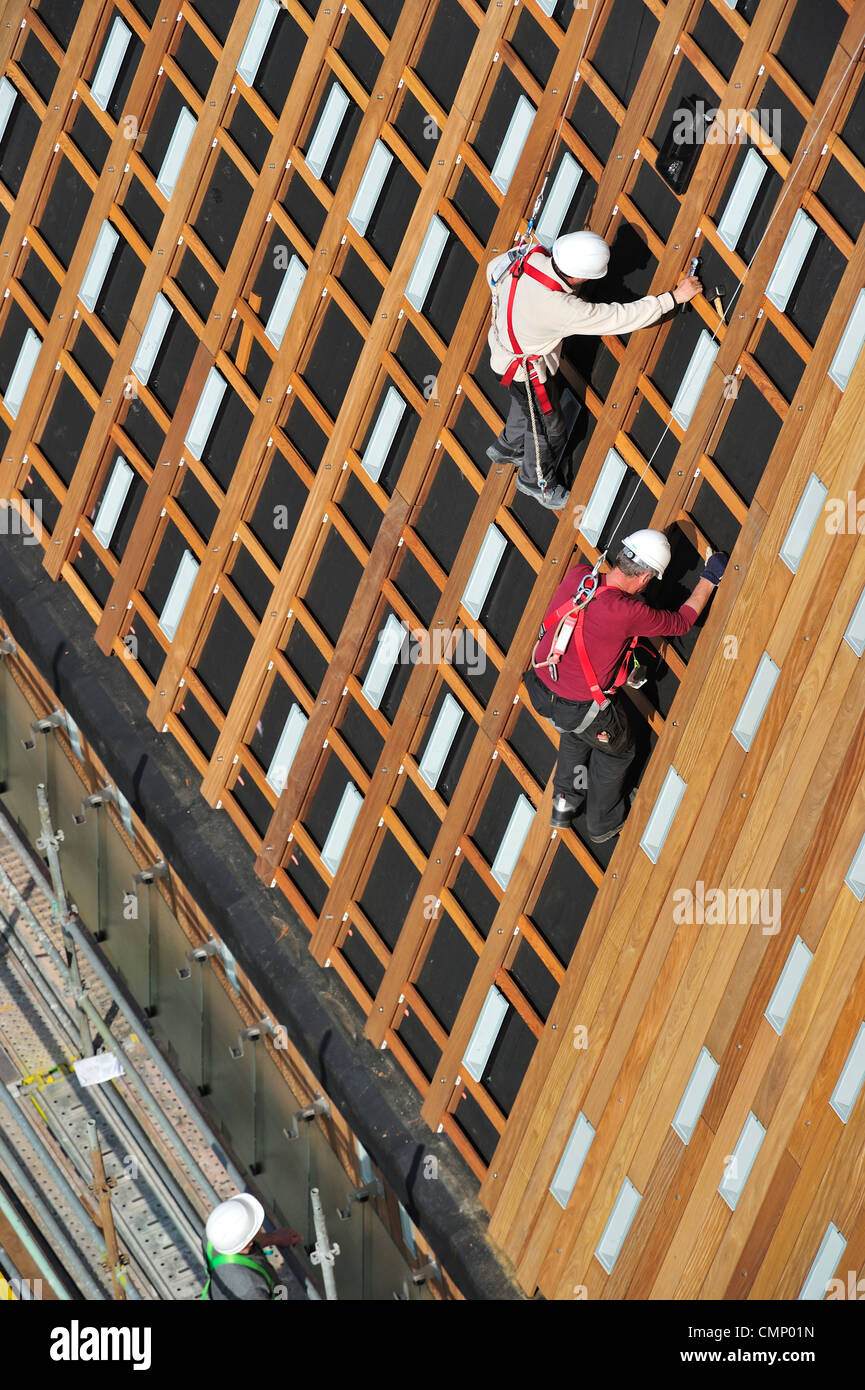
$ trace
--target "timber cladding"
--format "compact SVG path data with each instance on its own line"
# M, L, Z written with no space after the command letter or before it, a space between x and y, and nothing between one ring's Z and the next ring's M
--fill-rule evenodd
M45 568L70 587L92 620L95 639L146 693L152 723L178 741L201 779L202 795L238 826L264 880L284 892L319 964L338 971L365 1015L370 1039L391 1049L418 1089L429 1126L445 1131L478 1178L496 1239L527 1289L555 1298L796 1298L832 1228L845 1243L841 1270L865 1265L864 1101L848 1100L865 1013L863 922L853 865L863 832L863 671L849 630L865 581L855 502L861 491L865 363L842 370L841 340L860 342L865 256L865 2L851 0L597 0L597 4L275 0L45 0L7 5L0 23L0 441L0 496L39 509ZM675 528L673 580L658 601L678 607L710 546L732 551L732 564L699 631L661 645L652 681L631 698L644 738L645 774L616 849L548 828L554 744L520 684L539 623L576 546L593 562L600 553L574 528L610 460L623 474L602 543L644 524ZM670 288L698 254L706 293L685 312L623 340L571 340L564 369L579 400L571 506L556 517L515 492L513 470L486 459L508 399L488 367L485 263L523 228L546 174L552 233L589 226L612 242L611 292L629 298ZM765 712L746 741L731 734L757 674L775 673ZM674 785L682 798L652 858L641 845L656 801ZM674 167L673 125L711 112L688 168ZM497 1017L494 1045L471 1074L463 1060L481 1015ZM812 499L841 507L791 559Z

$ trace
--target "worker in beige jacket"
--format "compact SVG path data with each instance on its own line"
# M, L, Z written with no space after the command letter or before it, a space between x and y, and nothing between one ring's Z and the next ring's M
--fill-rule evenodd
M590 303L580 297L578 287L584 282L605 276L611 254L605 241L593 232L582 231L561 236L553 243L552 255L537 245L525 254L512 250L496 258L486 268L493 299L490 339L491 365L509 391L511 402L505 428L487 452L492 461L519 464L516 488L556 511L564 507L569 493L555 475L556 460L565 442L566 427L560 404L559 362L563 338L574 334L621 335L652 324L699 293L702 287L697 276L686 276L674 290L625 304ZM531 397L527 393L527 374L532 387Z

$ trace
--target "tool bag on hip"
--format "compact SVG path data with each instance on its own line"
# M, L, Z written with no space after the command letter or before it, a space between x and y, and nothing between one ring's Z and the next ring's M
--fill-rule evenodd
M201 1300L210 1301L210 1287L214 1269L220 1266L230 1264L241 1265L252 1269L263 1275L267 1282L272 1299L275 1281L272 1273L268 1267L246 1255L238 1254L226 1254L214 1252L212 1245L208 1240L206 1248L206 1259L209 1275L207 1282L201 1294Z

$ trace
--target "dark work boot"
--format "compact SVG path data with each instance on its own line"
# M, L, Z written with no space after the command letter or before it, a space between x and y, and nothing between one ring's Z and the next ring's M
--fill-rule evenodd
M552 810L550 821L550 827L558 829L564 829L571 828L575 817L581 804L570 800L563 795L556 795L553 799Z
M568 501L569 491L556 482L550 482L544 490L536 484L526 484L519 475L516 480L516 489L533 498L546 508L558 511L564 509Z
M498 444L495 443L487 448L486 453L488 458L494 463L511 464L517 467L521 465L523 457L522 453L515 450L509 452L502 449Z

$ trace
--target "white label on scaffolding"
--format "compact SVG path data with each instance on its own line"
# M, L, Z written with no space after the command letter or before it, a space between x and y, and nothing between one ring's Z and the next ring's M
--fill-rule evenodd
M125 1070L117 1057L114 1053L109 1052L79 1059L72 1063L78 1080L82 1086L88 1086L100 1084L125 1074Z

